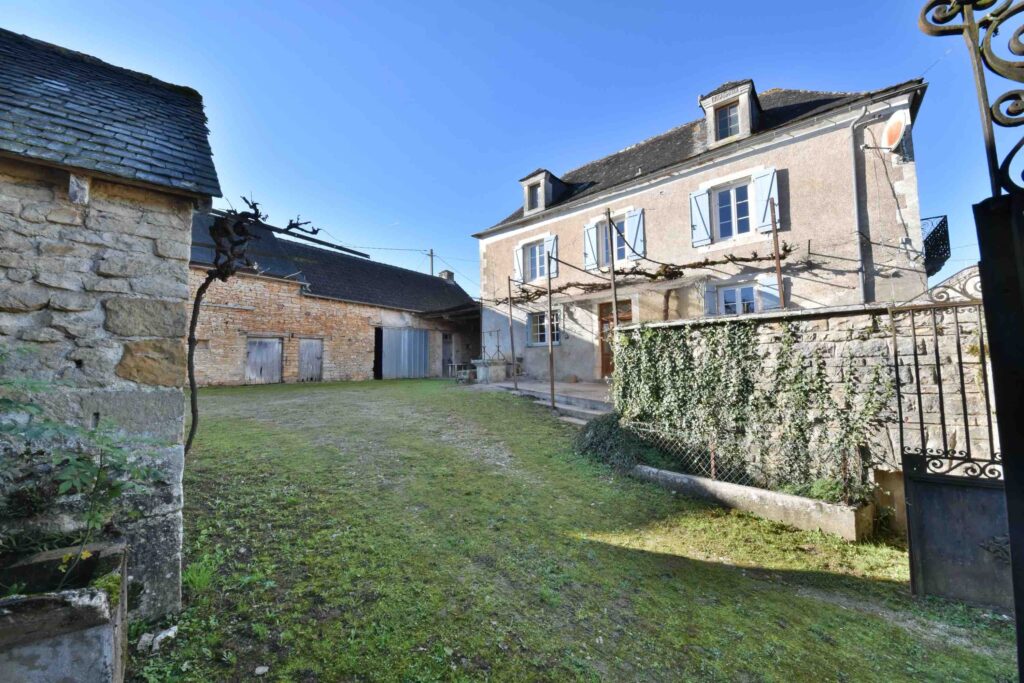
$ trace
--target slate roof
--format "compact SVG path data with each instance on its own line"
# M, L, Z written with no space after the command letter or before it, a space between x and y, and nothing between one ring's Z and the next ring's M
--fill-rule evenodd
M220 188L209 145L207 123L201 95L191 88L169 84L144 74L117 67L90 56L0 29L0 153L18 156L198 195L221 196Z
M306 291L314 295L394 309L423 313L459 308L476 303L458 284L439 277L285 239L268 230L257 228L258 239L249 244L248 254L257 264L260 273L270 276L292 279L307 285ZM215 251L208 230L215 216L208 214L195 214L192 225L192 264L211 265Z
M563 195L544 211L530 215L533 220L545 217L550 210L584 197L606 191L616 186L642 180L669 167L698 157L708 151L705 118L702 117L603 158L589 163L566 173L560 178L567 188ZM762 110L759 131L749 138L716 148L716 151L747 142L782 126L864 100L900 90L913 85L923 85L923 79L916 79L870 92L833 92L781 89L773 89L757 94ZM521 204L512 214L490 228L473 235L480 237L497 231L524 218ZM724 85L730 87L747 81L736 81Z

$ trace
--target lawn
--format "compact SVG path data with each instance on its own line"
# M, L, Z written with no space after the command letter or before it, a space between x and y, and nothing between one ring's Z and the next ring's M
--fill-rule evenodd
M434 381L406 381L201 390L202 425L186 467L185 611L163 624L179 624L178 636L157 654L133 660L129 673L137 680L249 680L257 667L270 667L261 680L301 681L624 680L821 681L952 681L1011 680L1014 669L1012 625L1004 615L936 600L909 598L906 551L887 544L848 544L823 534L802 532L683 498L617 474L571 453L572 428L522 398ZM133 637L156 626L135 625Z

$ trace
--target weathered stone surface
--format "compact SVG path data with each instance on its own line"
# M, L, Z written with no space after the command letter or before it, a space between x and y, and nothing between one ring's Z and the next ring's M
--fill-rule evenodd
M162 339L160 340L147 340L127 342L124 346L124 353L116 369L116 373L119 377L144 384L171 387L183 387L185 376L185 351L183 342L179 340Z
M81 289L83 281L82 276L74 273L70 273L42 271L36 274L36 281L51 288L75 291Z
M19 283L29 281L33 276L33 271L26 269L10 269L6 271L8 279Z
M151 272L155 265L152 259L145 259L135 255L117 252L110 252L97 262L95 272L100 275L115 277L134 277Z
M156 245L156 254L159 256L179 260L188 260L190 257L190 245L186 243L165 239L157 239L155 243Z
M185 397L181 389L157 388L146 390L97 390L81 393L79 418L85 425L94 418L108 422L129 433L143 435L159 441L179 442L182 438L184 425Z
M22 284L9 287L0 288L0 311L19 312L26 312L40 310L46 306L50 298L50 292L41 287L28 284Z
M189 289L186 283L178 282L164 277L155 276L149 277L132 278L130 281L132 291L138 294L163 297L185 299L189 296Z
M180 511L163 516L146 518L132 524L127 531L130 549L128 590L129 596L128 607L131 618L146 619L174 612L181 608L180 581L181 561L182 521Z
M170 302L136 298L116 297L105 302L107 315L105 326L112 333L127 337L168 337L183 338L186 331L186 309L183 302Z
M33 247L33 243L31 239L9 231L0 231L0 250L12 252L21 252L30 251Z
M119 344L107 341L91 346L76 348L68 354L68 358L75 364L75 384L79 386L108 386L111 382L115 369L122 357L122 348Z
M19 217L23 220L32 223L41 223L46 221L47 208L45 204L28 204L23 207Z
M42 343L52 343L66 340L65 335L59 331L53 328L30 328L21 331L19 336L21 340Z
M50 307L60 311L78 312L92 309L97 303L95 299L89 295L78 292L66 291L53 293L50 298Z
M89 291L103 292L126 293L130 292L130 283L126 280L118 278L105 278L97 276L86 276L83 280L84 288Z
M72 207L59 207L49 211L46 215L47 220L53 223L72 225L78 225L82 223L82 217L79 209Z

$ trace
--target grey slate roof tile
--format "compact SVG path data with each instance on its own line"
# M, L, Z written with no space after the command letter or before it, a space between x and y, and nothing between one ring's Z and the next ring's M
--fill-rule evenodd
M69 167L92 170L193 194L220 196L220 188L209 145L207 123L200 94L190 88L169 84L144 74L113 66L93 57L0 29L0 150Z
M282 238L266 229L256 229L260 238L250 243L248 253L263 274L282 278L287 277L306 284L309 293L319 296L383 307L423 313L447 310L473 304L473 299L458 285L438 277ZM211 265L214 257L213 243L208 231L216 215L196 213L193 218L191 262L200 265Z
M549 210L580 198L606 191L610 188L647 178L653 174L707 152L705 119L701 118L682 125L598 160L591 162L566 173L560 178L567 187L567 192L546 210L533 215L534 220L546 216ZM780 89L773 89L757 94L762 110L761 128L754 136L769 133L781 126L802 119L806 119L863 99L917 84L923 84L922 78L870 92L832 92ZM480 236L499 230L523 218L524 212L522 205L502 221L476 235ZM704 97L746 82L735 81L724 84Z

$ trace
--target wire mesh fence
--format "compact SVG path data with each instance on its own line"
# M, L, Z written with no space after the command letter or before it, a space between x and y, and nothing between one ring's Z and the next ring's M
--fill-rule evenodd
M696 441L686 433L666 426L636 421L623 421L621 426L647 446L656 450L649 459L650 464L657 463L675 471L732 483L764 487L767 483L767 479L756 461L748 457L740 457L736 448L717 449Z

